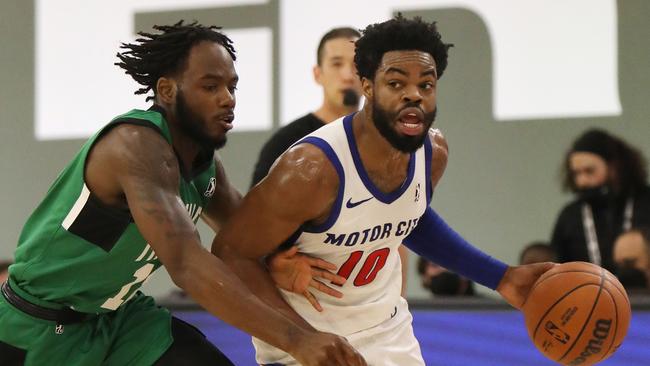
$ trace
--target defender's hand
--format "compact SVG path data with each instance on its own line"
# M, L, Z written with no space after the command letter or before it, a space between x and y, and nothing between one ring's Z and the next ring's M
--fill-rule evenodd
M533 285L541 275L553 268L557 264L550 262L545 262L519 266L509 267L497 288L497 290L509 304L518 309L521 309Z
M295 246L286 251L277 253L270 257L267 262L268 269L270 274L277 286L285 290L304 295L316 310L322 311L322 307L311 292L309 291L309 287L313 288L326 294L339 298L343 297L342 293L326 285L316 278L325 279L337 285L343 285L346 279L329 271L336 270L336 266L333 264L321 259L312 257L298 252L298 247Z
M368 366L363 357L349 344L345 338L328 333L315 332L312 336L302 337L300 342L296 346L294 352L290 352L301 365L310 366Z

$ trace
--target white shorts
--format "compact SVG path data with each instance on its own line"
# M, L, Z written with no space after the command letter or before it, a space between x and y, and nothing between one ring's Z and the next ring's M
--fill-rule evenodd
M356 350L362 354L369 366L425 366L419 344L413 333L412 318L405 300L402 297L393 317L374 327L346 336L347 340ZM257 340L255 345L257 353L257 362L262 365L267 364L293 366L299 364L286 353Z

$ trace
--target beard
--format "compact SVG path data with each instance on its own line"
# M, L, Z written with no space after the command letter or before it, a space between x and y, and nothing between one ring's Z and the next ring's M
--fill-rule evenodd
M227 139L225 133L221 136L215 138L210 136L207 132L205 127L208 123L204 120L193 111L188 106L183 93L179 90L176 96L176 115L179 127L185 134L202 146L203 149L210 150L219 149L226 145Z
M418 136L400 135L394 126L396 122L397 117L401 111L406 108L413 107L421 109L419 104L415 103L407 103L403 108L396 112L388 112L380 106L375 98L372 103L372 118L375 126L380 133L392 146L398 150L406 153L410 153L414 152L423 146L425 140L429 130L435 120L437 108L431 112L425 113L423 122L425 126L423 134Z

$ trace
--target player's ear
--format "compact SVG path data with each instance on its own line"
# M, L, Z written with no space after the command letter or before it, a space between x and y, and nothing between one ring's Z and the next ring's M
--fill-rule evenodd
M176 98L176 93L178 88L175 80L171 78L164 77L160 77L157 82L156 87L156 94L160 99L164 103L168 103L170 104L174 102Z
M322 74L322 70L320 66L319 65L315 65L312 70L314 79L315 80L317 84L322 85L321 78Z
M373 81L370 80L364 77L361 80L363 96L367 99L372 99L373 97Z

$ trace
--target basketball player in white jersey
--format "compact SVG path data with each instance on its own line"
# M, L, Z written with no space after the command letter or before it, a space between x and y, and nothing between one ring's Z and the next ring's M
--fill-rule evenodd
M266 178L248 193L237 211L215 239L212 251L231 265L253 292L296 321L305 321L315 328L344 336L363 356L369 365L424 365L419 346L411 327L412 318L404 299L400 297L400 262L397 249L402 242L415 252L447 268L497 291L514 307L521 307L534 281L554 264L549 263L511 267L477 250L447 226L428 205L434 188L443 173L447 162L447 144L441 132L431 129L436 110L436 86L447 65L447 51L450 46L442 42L434 24L399 16L386 22L368 26L356 44L355 63L361 79L366 103L361 111L331 123L302 139L279 158ZM277 250L283 243L297 246L300 252L334 263L338 275L347 280L338 290L344 295L339 298L295 286L301 274L299 270L284 273L285 280L279 282L280 293L259 260ZM265 365L297 365L288 354L254 338L258 363ZM319 313L308 301L314 295L324 310ZM311 285L317 288L326 285L313 278Z

